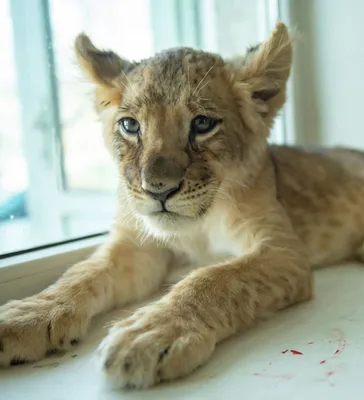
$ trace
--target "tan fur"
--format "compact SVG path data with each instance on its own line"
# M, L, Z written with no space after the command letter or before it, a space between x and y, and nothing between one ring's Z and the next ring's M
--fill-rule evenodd
M299 302L309 300L312 295L312 268L353 258L364 240L364 154L353 150L339 149L311 151L285 147L268 147L267 139L274 118L284 102L292 55L291 41L285 26L280 22L269 40L248 52L244 57L225 61L218 56L186 48L169 50L147 60L132 64L119 58L115 53L98 51L84 34L76 40L76 50L81 64L96 86L96 107L103 123L105 142L120 171L119 209L116 222L107 244L89 259L74 266L57 282L36 296L6 304L0 308L0 365L37 360L53 349L67 349L84 336L91 318L98 313L144 298L158 289L162 282L175 280L180 271L186 276L158 301L138 310L134 315L114 325L99 348L105 374L118 386L126 388L145 388L164 380L185 376L211 356L218 342L251 325L261 317ZM190 121L199 114L222 119L221 123L209 133L198 136L190 136ZM141 135L130 136L120 131L118 121L123 117L133 117L140 122ZM177 187L179 191L167 199L165 206L170 213L161 213L161 204L142 189L160 192Z

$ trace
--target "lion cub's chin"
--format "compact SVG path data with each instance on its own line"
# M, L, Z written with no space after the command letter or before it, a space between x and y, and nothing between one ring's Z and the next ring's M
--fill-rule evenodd
M196 224L197 218L190 217L175 213L169 212L161 212L155 213L144 216L142 218L146 230L156 237L167 238L171 236L178 235L182 234Z

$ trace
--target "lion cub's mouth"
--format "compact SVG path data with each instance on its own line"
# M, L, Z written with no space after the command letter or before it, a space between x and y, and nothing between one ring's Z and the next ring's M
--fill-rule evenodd
M175 221L190 220L194 219L190 216L189 216L176 212L165 209L163 210L154 212L148 215L152 218L159 221L168 221L172 222Z
M183 215L172 211L170 211L165 208L162 209L162 210L151 213L152 216L157 216L162 217L164 216L173 218L174 217L183 217Z

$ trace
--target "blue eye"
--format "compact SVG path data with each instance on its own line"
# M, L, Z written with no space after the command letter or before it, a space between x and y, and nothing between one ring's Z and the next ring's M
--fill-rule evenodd
M205 116L196 116L191 122L191 133L196 134L202 134L207 133L213 129L220 123L221 123L221 120L220 120Z
M121 118L119 122L120 128L126 133L132 135L138 134L140 131L140 125L138 121L133 118L129 117L124 117L126 118Z

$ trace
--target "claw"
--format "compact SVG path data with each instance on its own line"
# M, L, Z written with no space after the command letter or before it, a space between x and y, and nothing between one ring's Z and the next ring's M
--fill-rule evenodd
M135 385L131 383L127 383L124 385L124 389L127 390L134 390L136 389L136 385Z
M11 367L12 366L22 365L27 363L27 360L19 358L13 358L10 363Z
M170 347L167 348L162 352L159 354L159 358L158 362L160 362L168 353L170 349Z
M125 362L124 360L124 370L127 371L129 370L132 365L132 362L130 360L126 360Z

